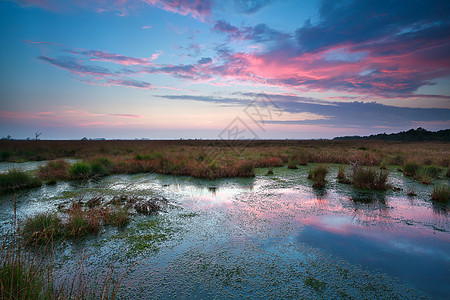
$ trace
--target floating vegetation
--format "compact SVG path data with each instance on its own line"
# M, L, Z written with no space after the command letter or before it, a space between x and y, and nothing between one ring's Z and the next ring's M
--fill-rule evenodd
M309 276L304 280L304 284L309 287L313 289L317 292L319 293L323 293L325 291L326 287L326 282L321 281L311 276Z

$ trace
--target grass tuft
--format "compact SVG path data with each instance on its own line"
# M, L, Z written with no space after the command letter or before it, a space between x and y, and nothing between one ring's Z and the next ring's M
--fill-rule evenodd
M297 161L293 159L289 159L287 167L289 169L298 169L297 166Z
M419 164L411 162L407 162L403 167L403 171L404 175L410 177L414 177L418 171L420 167Z
M79 179L86 178L90 175L91 169L90 165L86 163L82 162L78 162L70 166L69 170L69 174L72 178Z
M25 220L24 225L22 232L22 236L26 245L50 244L55 238L61 235L61 220L56 214L42 213L29 218Z
M97 234L100 229L100 222L102 218L100 210L95 209L83 210L80 202L74 202L68 211L69 216L69 220L67 226L67 234L71 237L84 236L88 234Z
M312 180L313 180L313 187L324 187L326 182L325 178L328 173L328 167L324 165L319 165L309 170L308 174L308 178Z
M58 159L58 160L49 161L45 166L41 166L38 170L38 175L41 179L49 181L56 181L56 179L67 179L68 177L68 172L70 165L68 162L62 159Z
M450 199L450 190L448 186L447 185L443 185L441 186L435 186L431 195L431 199L435 201L442 202L448 202Z
M5 174L0 174L0 194L4 193L13 192L21 189L28 188L38 187L42 185L42 182L37 178L33 177L29 174L25 172L16 169L12 169Z
M354 167L353 165L352 184L356 187L362 189L369 189L384 190L388 189L387 181L389 173L384 170L377 170L373 168L355 165Z
M126 207L120 207L118 208L112 212L107 213L105 216L105 224L110 224L114 225L118 227L123 227L128 224L130 220L128 210Z

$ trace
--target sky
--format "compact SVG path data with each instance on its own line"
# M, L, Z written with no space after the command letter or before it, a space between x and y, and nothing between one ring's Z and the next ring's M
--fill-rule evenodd
M450 128L450 0L368 0L364 1L234 0L0 0L0 137L10 136L17 139L34 138L37 131L42 139L114 138L119 139L149 138L154 139L309 139L396 132L421 127L432 131Z

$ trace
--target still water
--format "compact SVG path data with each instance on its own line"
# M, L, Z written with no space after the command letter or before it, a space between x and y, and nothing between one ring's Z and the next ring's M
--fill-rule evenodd
M446 299L450 293L450 226L447 207L434 204L429 200L432 186L422 185L404 177L401 173L391 170L390 183L401 189L395 191L377 192L360 191L336 181L337 169L336 165L327 176L328 182L324 189L313 189L310 181L306 179L308 167L293 170L274 168L274 175L265 176L267 169L258 169L256 178L208 180L152 174L109 176L95 182L61 182L54 186L46 186L19 194L17 198L17 216L21 219L42 211L56 211L59 204L82 198L87 201L91 197L101 195L106 199L118 194L131 194L143 197L165 197L171 204L162 212L151 216L135 215L124 230L106 226L98 236L90 236L78 241L65 241L55 247L55 275L63 277L71 272L85 254L84 266L92 274L105 270L113 264L122 271L137 263L123 278L120 298L187 298L191 299L210 298L420 298ZM2 235L12 226L14 196L8 195L0 199L0 221ZM408 197L407 191L413 188L418 196ZM439 182L449 184L447 178Z

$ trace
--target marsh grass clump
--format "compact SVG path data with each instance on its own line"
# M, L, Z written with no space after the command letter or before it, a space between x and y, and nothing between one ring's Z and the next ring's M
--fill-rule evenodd
M110 224L114 225L118 227L123 227L129 223L130 219L128 209L127 207L117 207L113 212L109 212L105 215L104 220L105 218L105 224Z
M22 236L24 239L25 244L29 245L48 244L54 241L54 239L61 235L61 219L55 214L45 213L41 213L36 215L25 220L24 225L22 231Z
M429 165L427 166L422 166L418 169L413 178L423 184L432 184L432 180L434 179L438 179L443 171L444 170L440 167L433 165Z
M58 159L58 160L49 161L45 166L41 166L38 170L38 176L42 179L51 182L55 181L57 179L67 179L68 177L68 173L70 165L68 162L62 159Z
M403 171L404 175L410 177L414 177L419 169L420 167L420 165L416 163L412 162L407 162L403 167Z
M94 176L104 176L109 174L112 166L112 163L109 159L100 157L91 161L90 168L90 173Z
M69 174L72 178L79 179L87 178L90 175L91 169L90 165L87 163L82 162L78 162L70 166L69 170Z
M448 178L450 178L450 166L447 170L446 175L444 175Z
M297 166L297 161L293 159L289 159L287 167L289 169L298 169Z
M324 187L326 182L325 178L328 173L328 167L324 165L318 165L308 171L308 179L314 180L313 181L313 187Z
M416 173L414 177L414 179L418 181L423 184L432 184L432 179L433 179L430 175L425 168L420 168Z
M440 186L435 186L432 192L431 197L432 200L440 202L448 202L450 199L450 190L448 186L446 185L442 185Z
M67 233L69 237L83 236L89 234L97 234L100 229L100 223L102 219L102 215L100 210L94 208L87 210L83 210L80 202L74 202L68 211L69 219L67 225Z
M252 162L246 161L239 161L235 166L236 172L235 176L239 177L253 177L255 176L254 169ZM235 177L234 176L230 176L233 177Z
M273 169L273 167L269 167L267 171L266 175L273 175L274 174Z
M38 187L42 185L42 183L39 179L34 177L27 173L16 169L11 169L5 174L0 174L0 194L5 193L11 192L26 188L31 188Z
M347 178L346 173L346 167L342 165L338 167L338 171L337 178L339 183L348 184L352 183L351 182L351 180Z
M369 189L384 190L388 189L387 179L388 179L389 172L382 170L377 170L373 168L369 167L365 167L357 165L353 166L352 183L355 187L362 189Z

